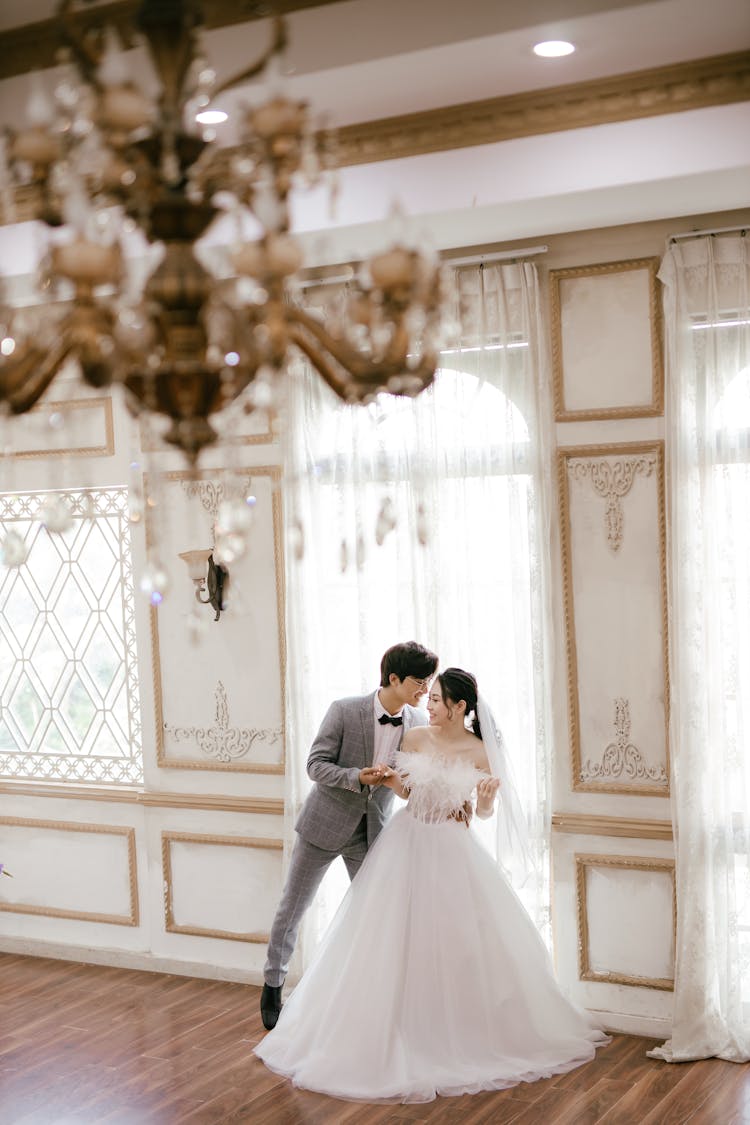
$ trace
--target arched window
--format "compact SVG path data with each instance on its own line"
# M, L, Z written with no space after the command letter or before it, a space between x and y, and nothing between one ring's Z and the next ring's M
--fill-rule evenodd
M471 317L463 320L462 346L443 354L433 386L413 400L383 395L370 408L342 407L314 376L297 381L289 408L285 509L298 553L289 566L289 744L297 749L297 779L289 771L290 799L297 804L307 787L303 760L329 700L376 689L381 653L398 641L414 639L437 651L442 667L461 666L473 672L503 731L532 831L539 843L539 879L523 893L542 931L547 929L548 909L545 821L548 798L549 677L545 666L549 613L543 576L550 540L546 524L545 448L540 436L551 415L539 363L538 294L533 266L472 272L464 287ZM319 933L313 917L308 936Z

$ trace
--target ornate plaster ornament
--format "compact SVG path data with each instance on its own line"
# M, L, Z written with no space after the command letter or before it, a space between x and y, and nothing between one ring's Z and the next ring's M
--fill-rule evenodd
M623 777L629 781L653 781L667 786L666 770L663 764L649 765L641 752L630 740L631 723L628 700L618 697L615 701L615 740L607 745L598 764L588 759L580 768L580 780L586 782L615 779Z
M620 458L616 460L585 458L571 458L568 462L568 471L574 479L581 480L589 478L597 495L605 500L605 529L608 546L615 554L622 544L624 531L624 516L622 501L629 493L637 475L650 476L657 466L657 453L644 453L636 456Z
M277 728L237 728L230 726L228 697L226 689L222 682L218 680L215 692L215 725L207 728L195 727L178 727L164 723L164 730L178 741L193 740L201 753L220 762L228 763L245 757L256 741L270 743L276 743L281 738L281 730Z

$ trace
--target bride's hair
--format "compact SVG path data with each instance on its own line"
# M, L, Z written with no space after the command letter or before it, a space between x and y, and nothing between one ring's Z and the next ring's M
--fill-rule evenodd
M455 703L462 701L466 702L466 710L465 717L470 723L470 729L478 738L482 738L480 724L477 712L478 700L478 691L476 678L470 673L458 668L450 667L437 676L444 702L451 701Z

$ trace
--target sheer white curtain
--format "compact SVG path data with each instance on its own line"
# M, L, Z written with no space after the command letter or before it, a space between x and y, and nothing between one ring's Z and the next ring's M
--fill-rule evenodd
M289 407L285 507L288 536L288 835L291 842L294 816L309 787L304 769L308 748L328 704L335 697L372 691L378 684L380 655L394 642L415 639L438 652L442 666L459 665L473 672L504 733L540 863L538 875L522 890L542 929L547 926L548 756L548 640L544 552L549 550L543 432L550 416L540 355L539 299L535 267L527 263L458 271L455 277L456 308L460 311L460 346L444 355L434 386L413 401L384 395L372 407L342 407L312 373L297 380ZM320 895L303 933L303 963L330 915L331 896Z
M668 382L667 417L671 520L671 733L676 837L678 918L673 1038L655 1054L673 1061L715 1056L738 1062L750 1059L750 524L750 269L746 237L705 237L671 245L659 273L665 287Z

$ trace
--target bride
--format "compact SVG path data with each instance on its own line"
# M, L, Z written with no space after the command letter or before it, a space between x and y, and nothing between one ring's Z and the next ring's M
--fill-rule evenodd
M518 897L469 826L474 811L479 818L491 817L498 791L507 829L520 828L520 814L507 773L502 741L469 673L451 667L435 679L428 698L429 726L408 730L391 767L381 767L382 782L408 801L387 823L353 882L312 963L282 1011L277 1025L254 1050L270 1069L289 1077L295 1085L341 1098L371 1101L423 1102L435 1097L500 1089L562 1073L589 1061L607 1037L560 993L545 946Z

